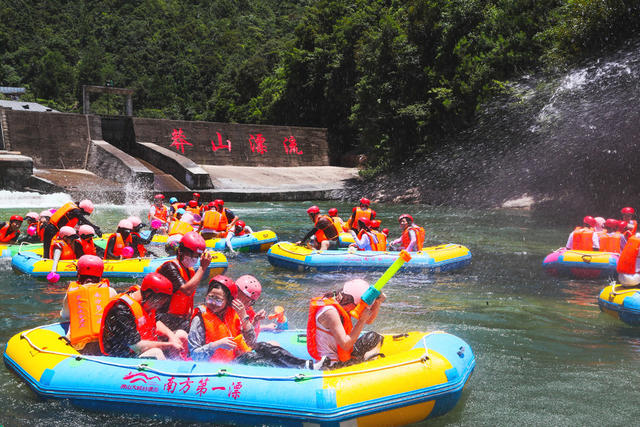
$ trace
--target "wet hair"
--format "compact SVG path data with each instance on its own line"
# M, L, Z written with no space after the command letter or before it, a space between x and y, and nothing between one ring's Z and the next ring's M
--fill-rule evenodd
M349 294L345 294L342 290L336 290L325 293L322 298L334 298L338 301L338 295L342 295L341 296L338 302L341 306L347 305L351 303L355 303L353 296Z

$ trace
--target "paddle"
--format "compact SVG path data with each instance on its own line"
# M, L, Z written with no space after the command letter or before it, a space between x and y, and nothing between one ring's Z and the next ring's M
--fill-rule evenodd
M371 305L381 294L381 290L386 284L397 272L405 263L411 259L411 255L406 251L402 250L397 260L392 263L391 265L379 279L364 292L358 305L349 313L352 317L359 319L360 315L364 309Z

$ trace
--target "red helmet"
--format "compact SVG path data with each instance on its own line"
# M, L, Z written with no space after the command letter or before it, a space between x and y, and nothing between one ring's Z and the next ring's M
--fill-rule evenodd
M143 280L141 286L141 291L151 290L155 293L161 293L169 295L173 295L173 285L169 279L162 275L155 272L153 272L146 275Z
M94 235L95 233L95 231L93 227L86 224L83 225L78 228L78 233L80 236L87 235Z
M619 224L619 221L615 219L610 218L606 220L604 225L606 228L610 228L617 229Z
M337 208L330 208L328 211L329 216L334 217L338 215L338 211Z
M199 198L201 197L199 193L195 192L194 192L192 196L194 197L192 198Z
M594 227L596 224L596 220L591 216L585 216L583 219L583 223L584 223L592 227Z
M260 297L262 288L260 283L254 276L248 275L244 275L235 280L238 287L246 296L255 301Z
M191 231L186 233L183 237L180 242L180 246L189 249L194 252L198 254L202 254L206 248L206 243L203 237L198 233L194 231Z
M207 206L210 208L212 208L216 206L214 201L210 201L212 202L209 202Z
M631 207L625 207L621 209L621 213L624 214L629 214L634 215L635 213L635 209Z
M18 215L14 215L10 217L10 221L17 221L22 222L24 220L22 216Z
M381 223L381 221L379 220L372 220L370 221L370 225L372 228L376 228L380 227Z
M223 275L216 275L210 280L209 285L210 285L214 282L220 283L224 286L230 291L232 298L236 298L238 294L238 287L236 283L232 279L227 276Z
M399 222L403 219L407 219L411 224L413 221L413 217L411 215L407 214L403 214L399 216L398 220Z
M358 222L363 224L363 225L367 227L371 227L371 221L368 219L363 217L358 219Z
M386 235L387 237L389 233L389 229L387 228L383 228L382 231L382 233Z
M90 214L92 213L94 209L94 205L90 200L86 199L81 201L80 200L78 207L82 209L87 213Z
M78 259L77 266L78 275L83 275L101 277L103 273L104 269L104 263L102 259L94 255L83 255Z
M307 209L307 213L310 214L316 214L320 212L320 210L318 206L314 205Z
M370 201L369 199L363 197L363 198L360 199L359 203L364 205L369 206L371 202Z
M627 221L619 221L618 224L618 230L619 232L623 232L626 231L626 230L628 223Z
M224 201L221 199L217 199L213 201L214 205L215 206L224 206Z
M244 228L246 225L245 221L239 220L236 222L236 226L240 227L244 229Z
M154 199L157 200L162 200L166 197L162 194L158 194L154 196Z
M198 203L196 200L191 200L188 202L189 206L190 207L197 207Z

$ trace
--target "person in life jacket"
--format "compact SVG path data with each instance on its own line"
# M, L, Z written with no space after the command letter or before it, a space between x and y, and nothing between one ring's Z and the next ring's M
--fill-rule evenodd
M585 216L583 219L583 227L576 227L570 234L567 241L566 246L567 249L592 251L599 251L599 240L597 232L594 230L597 224L596 219L591 216Z
M118 357L156 358L160 360L184 358L188 353L187 333L183 330L172 331L155 317L157 312L166 309L171 300L172 286L168 279L155 272L145 276L140 286L135 286L111 301L104 310L99 337L100 350L104 355Z
M626 244L626 239L623 234L618 231L619 221L611 218L610 218L605 221L605 231L598 233L600 251L605 252L620 253Z
M224 238L227 236L228 230L232 230L239 219L232 211L224 207L224 200L218 199L208 204L214 208L206 211L204 213L200 227L198 231L202 234L205 239L209 239L217 237Z
M631 207L625 207L621 209L622 220L627 222L627 228L624 232L625 236L627 239L632 235L636 234L638 230L637 229L638 225L636 220L633 219L635 215L635 209Z
M391 245L397 246L398 244L403 249L410 251L420 251L422 250L425 238L425 232L424 228L414 224L413 217L408 214L401 214L398 219L402 232L401 237L391 242Z
M313 361L297 358L287 351L275 344L263 342L257 343L254 328L251 322L245 306L238 297L240 293L236 284L228 277L220 275L215 277L210 281L205 300L205 304L196 308L190 327L188 338L190 354L193 360L200 360L220 362L231 362L240 364L281 367L291 367L303 369L319 369L319 364L314 365Z
M260 322L267 317L266 311L262 309L257 312L254 311L253 306L261 296L262 288L260 283L253 275L243 275L238 277L235 282L238 288L238 295L237 297L244 306L249 317L249 320L254 328L256 337L259 335L261 328Z
M83 254L82 246L77 242L78 236L75 229L68 226L62 227L50 246L50 251L49 258L53 260L50 274L56 274L57 269L60 260L72 260L80 258Z
M311 239L310 244L316 249L322 250L337 249L338 243L339 232L331 218L326 215L321 215L320 210L318 206L313 205L307 209L307 213L310 219L314 224L314 227L299 241L295 244L304 245Z
M43 242L44 237L44 233L46 226L48 223L51 216L51 212L49 210L45 210L39 213L39 220L36 226L36 232L39 238L39 242Z
M43 253L45 257L49 256L51 242L53 238L63 226L75 227L84 224L92 226L97 235L101 237L102 233L99 227L89 221L86 217L94 211L94 204L89 200L85 199L77 203L69 202L58 209L52 214L45 228L43 236Z
M118 294L110 285L108 279L103 279L104 264L101 258L94 255L84 255L78 259L77 268L78 276L75 282L70 283L64 298L62 309L60 313L61 321L70 321L67 334L72 346L78 350L83 350L83 354L100 354L98 344L102 317L104 310L110 301Z
M225 244L231 253L236 253L233 248L232 242L232 238L237 236L237 237L249 234L253 232L251 228L245 224L245 222L241 220L238 220L233 227L229 230L225 239Z
M636 233L630 237L620 255L618 261L616 268L618 275L618 280L621 285L630 287L634 287L640 284L640 233Z
M193 215L189 212L185 212L181 207L179 210L184 212L179 214L180 218L171 222L169 228L167 241L164 249L170 254L175 254L181 240L189 232L194 231L194 226L192 225L194 221Z
M200 210L199 214L200 214L201 216L204 211L205 204L201 203L201 197L200 193L195 192L193 193L192 194L192 200L195 200L197 205Z
M330 208L327 212L330 218L333 220L336 227L340 232L345 231L343 232L347 232L349 231L349 227L338 215L338 209L336 208Z
M188 206L184 209L188 212L189 212L196 218L201 216L201 208L196 200L190 200L187 205ZM195 221L193 225L199 225L199 221Z
M18 238L17 243L24 243L22 242L31 243L38 243L42 241L37 233L39 220L39 214L35 212L29 212L25 215L24 219L27 224L27 232L23 235Z
M104 258L104 249L99 246L96 246L93 240L95 236L95 232L92 226L87 225L83 225L78 228L77 234L79 235L79 239L76 239L76 244L80 246L84 255L95 255L101 258Z
M170 205L168 209L169 209L169 218L170 218L174 216L178 208L179 203L177 198L176 197L172 197L169 199L169 203Z
M117 230L109 238L105 249L104 258L106 260L119 260L125 258L131 258L133 251L131 237L131 233L133 226L129 220L123 219L118 224ZM125 251L126 247L132 248Z
M354 244L350 245L350 247L354 247L359 250L368 251L375 251L382 250L379 247L379 243L377 237L373 233L370 227L371 223L372 222L365 218L361 218L357 221L359 222L357 229L360 229L357 235L353 229L350 232L354 239Z
M10 217L9 222L0 222L0 243L16 243L20 234L20 228L24 219L18 215L14 215Z
M146 245L150 244L158 230L157 228L152 228L149 235L146 239L141 237L141 230L146 224L142 223L140 218L136 216L130 216L127 220L131 222L132 226L132 230L130 234L131 246L133 249L133 257L145 257L147 253Z
M378 241L378 250L382 251L386 251L387 247L387 243L388 229L383 229L387 231L386 232L378 230L381 225L381 220L373 220L369 223L371 223L371 231L376 237Z
M204 276L211 262L211 254L206 249L206 242L198 233L192 231L185 234L179 244L176 258L163 263L156 271L166 277L173 285L171 304L166 311L158 313L159 319L172 330L181 329L188 330L188 326L192 316L195 292L198 285ZM194 266L200 261L199 269L195 270Z
M162 234L165 234L168 228L170 218L168 208L163 204L164 198L165 198L163 194L158 194L154 196L154 204L150 207L148 215L149 224L154 221L158 221L162 224L158 231Z
M384 292L376 299L374 303L363 311L355 325L353 324L349 312L359 304L362 296L369 286L367 282L361 279L355 279L345 283L341 290L330 292L321 297L313 298L310 303L309 314L307 326L307 350L314 359L319 360L323 357L328 357L332 367L340 367L366 360L378 354L383 340L382 336L374 332L370 332L361 336L360 335L365 325L373 322L377 316L380 306L386 298Z
M366 198L361 198L359 202L359 206L352 209L352 213L347 223L348 228L353 229L357 232L359 231L358 226L358 220L361 218L365 218L369 220L375 219L377 213L372 209L370 207L370 200Z

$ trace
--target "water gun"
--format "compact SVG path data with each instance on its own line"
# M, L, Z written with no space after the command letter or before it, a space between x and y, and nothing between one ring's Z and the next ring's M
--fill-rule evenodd
M274 306L274 314L269 315L268 318L271 320L276 320L276 330L288 330L288 320L284 313L284 308L281 306Z
M351 316L358 319L363 311L375 301L380 295L382 289L386 284L406 262L411 259L411 255L407 251L402 250L397 260L392 263L392 264L379 279L364 292L358 305L350 313Z

